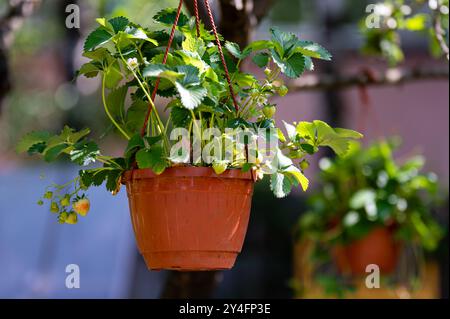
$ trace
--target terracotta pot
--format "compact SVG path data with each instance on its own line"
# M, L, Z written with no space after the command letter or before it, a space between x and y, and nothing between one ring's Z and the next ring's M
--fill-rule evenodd
M381 275L388 274L393 272L396 266L398 260L400 247L398 242L395 241L391 229L380 227L374 229L364 237L345 246L336 246L333 251L334 258L339 271L343 273L350 273L354 275L365 275L367 265L371 264L375 264L379 266Z
M250 173L244 173L239 170L229 170L218 176L211 168L185 167L173 167L158 176L148 169L127 171L124 175L124 182L127 188L132 221L139 251L143 256L149 269L156 270L162 269L183 270L208 270L229 269L233 267L237 256L241 251L249 220L254 184Z

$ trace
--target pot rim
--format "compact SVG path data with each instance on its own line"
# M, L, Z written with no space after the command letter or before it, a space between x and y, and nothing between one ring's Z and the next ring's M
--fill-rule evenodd
M150 169L135 169L129 170L124 172L122 178L122 183L132 180L144 179L159 178L166 178L189 177L198 177L217 178L240 179L253 181L252 175L250 171L244 172L240 169L228 169L223 173L219 175L215 173L212 167L179 166L167 168L160 176L156 174Z

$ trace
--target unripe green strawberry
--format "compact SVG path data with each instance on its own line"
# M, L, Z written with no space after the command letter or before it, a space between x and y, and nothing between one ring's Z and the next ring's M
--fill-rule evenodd
M50 211L53 213L58 213L59 211L59 207L57 203L56 202L52 202L50 207Z
M286 95L287 95L288 91L289 91L287 87L284 85L282 85L278 90L278 94L282 97Z
M90 201L86 198L82 198L75 202L72 206L75 212L82 216L86 216L89 211L90 207Z
M272 71L268 68L267 67L264 71L264 72L266 76L270 76Z
M219 175L225 172L228 166L228 162L224 161L215 161L212 166L216 174Z
M304 161L300 162L300 166L301 170L305 170L309 168L310 164L307 160L302 160Z
M59 214L58 218L58 222L61 224L64 224L66 222L68 215L68 213L66 212L61 212L63 213Z
M61 206L69 206L70 204L70 195L66 194L68 195L65 195L63 199L60 202Z
M265 117L269 119L273 117L273 116L276 112L276 107L273 105L266 105L262 110Z
M51 199L53 196L53 192L49 191L48 191L44 194L44 198L47 199Z
M70 212L72 213L69 213L65 221L65 223L70 224L76 224L78 220L77 214L74 212Z

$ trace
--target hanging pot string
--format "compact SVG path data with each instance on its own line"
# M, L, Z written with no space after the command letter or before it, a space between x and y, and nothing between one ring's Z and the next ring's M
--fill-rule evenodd
M210 21L217 45L221 61L222 62L231 97L233 102L234 107L237 113L239 111L239 107L234 90L229 72L224 55L223 50L214 19L210 5L209 0L204 0L204 2ZM174 39L176 29L181 13L183 5L183 0L180 0L177 10L175 19L167 45L162 63L164 65L167 63L168 55ZM198 0L194 0L194 9L196 22L196 26L197 36L200 37L200 18L199 13ZM141 130L141 136L145 135L146 130L150 117L152 110L152 105L150 105L145 118L144 124ZM155 87L151 97L151 98L154 103L160 82L160 78L156 78ZM248 144L245 145L247 161L249 157ZM254 175L252 170L252 177L255 181Z
M171 30L171 32L166 49L163 60L162 64L165 65L167 62L168 55L174 38L177 25L180 17L183 4L183 0L180 0L175 20ZM146 128L148 124L152 110L152 106L150 103L150 105L145 118L144 124L141 130L141 136L145 135ZM155 83L155 87L151 97L151 98L154 103L160 82L160 78L157 78L156 82Z
M219 54L224 68L225 74L226 79L228 83L230 92L236 112L239 111L239 107L236 98L234 90L232 84L231 79L227 65L225 59L223 52L222 46L220 41L215 23L209 2L209 0L204 0L205 5L210 21L216 41L218 48Z
M200 37L201 34L200 29L200 18L199 13L198 0L194 0L194 10L196 23L197 37Z
M229 72L223 52L222 46L219 37L215 23L211 8L208 0L204 0L205 5L210 21L216 41L220 57L224 68L226 80L227 80L229 87L230 94L236 111L237 113L239 110L239 108ZM249 151L248 144L245 144L245 148L247 163L249 159ZM253 170L250 170L253 182L256 182L256 177Z

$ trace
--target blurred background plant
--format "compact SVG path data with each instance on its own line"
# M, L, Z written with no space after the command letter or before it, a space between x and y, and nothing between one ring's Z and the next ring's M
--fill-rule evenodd
M164 6L177 6L178 0L59 0L0 0L0 148L0 296L57 297L292 297L294 292L287 284L297 271L292 236L292 226L306 208L302 196L296 192L279 203L259 185L256 191L251 223L243 251L234 270L224 273L149 273L135 250L123 191L118 202L112 201L94 190L91 198L99 204L91 210L91 220L75 230L68 228L60 230L52 218L42 219L45 209L35 205L38 198L34 197L47 182L38 180L43 171L47 179L61 182L74 173L74 168L64 164L54 171L18 156L12 150L20 136L33 129L59 131L65 122L78 130L86 126L94 128L94 135L101 138L109 129L99 101L100 83L94 79L74 79L74 73L85 61L81 54L84 38L93 28L96 17L126 15L145 26L152 27L151 17ZM428 160L425 169L437 172L444 196L448 198L448 131L448 0L372 1L336 0L212 0L214 15L225 38L244 46L248 41L266 38L271 25L323 44L332 51L334 63L328 64L317 63L315 73L289 83L291 94L280 102L276 119L289 121L295 118L305 120L319 118L335 126L349 127L363 132L368 142L383 136L400 135L405 141L397 153L400 157L420 149ZM83 290L71 291L64 289L64 266L72 262L80 263L84 276ZM448 237L435 253L442 264L438 281L443 288L433 296L448 296ZM70 3L80 7L81 29L66 28L67 7ZM119 150L118 140L113 137L103 138L102 149L113 155ZM366 22L374 22L373 12L379 14L380 29L374 29ZM194 1L185 0L184 12L191 15ZM310 178L317 173L318 162L311 162ZM447 211L439 208L439 215L447 226ZM206 17L205 7L200 5L200 16ZM156 104L163 108L165 100L159 99Z
M338 247L347 247L369 236L379 229L386 229L397 245L402 245L400 255L407 252L409 248L414 252L407 263L402 265L396 260L389 261L389 272L396 266L403 282L395 283L409 289L413 289L423 266L423 253L436 251L445 231L435 217L439 201L437 174L431 173L426 174L421 172L425 162L423 156L411 156L398 161L394 160L394 152L399 146L398 138L374 143L363 149L359 143L352 144L352 150L346 157L332 159L324 157L319 164L321 171L320 176L321 188L309 198L310 211L304 214L299 220L298 229L299 240L309 242L308 257L316 279L323 287L325 291L343 297L347 288L351 289L351 280L345 277L344 268L348 267L352 275L359 272L364 273L366 265L376 263L373 256L363 266L361 270L356 270L351 258L364 258L360 256L343 256L344 260L336 260L342 256L334 253ZM378 250L373 246L385 244L372 241L367 249ZM339 270L334 269L330 272L330 263L336 265ZM389 246L380 248L389 255ZM396 279L394 274L390 279L394 284ZM410 269L399 269L404 265ZM350 250L349 254L358 253Z

